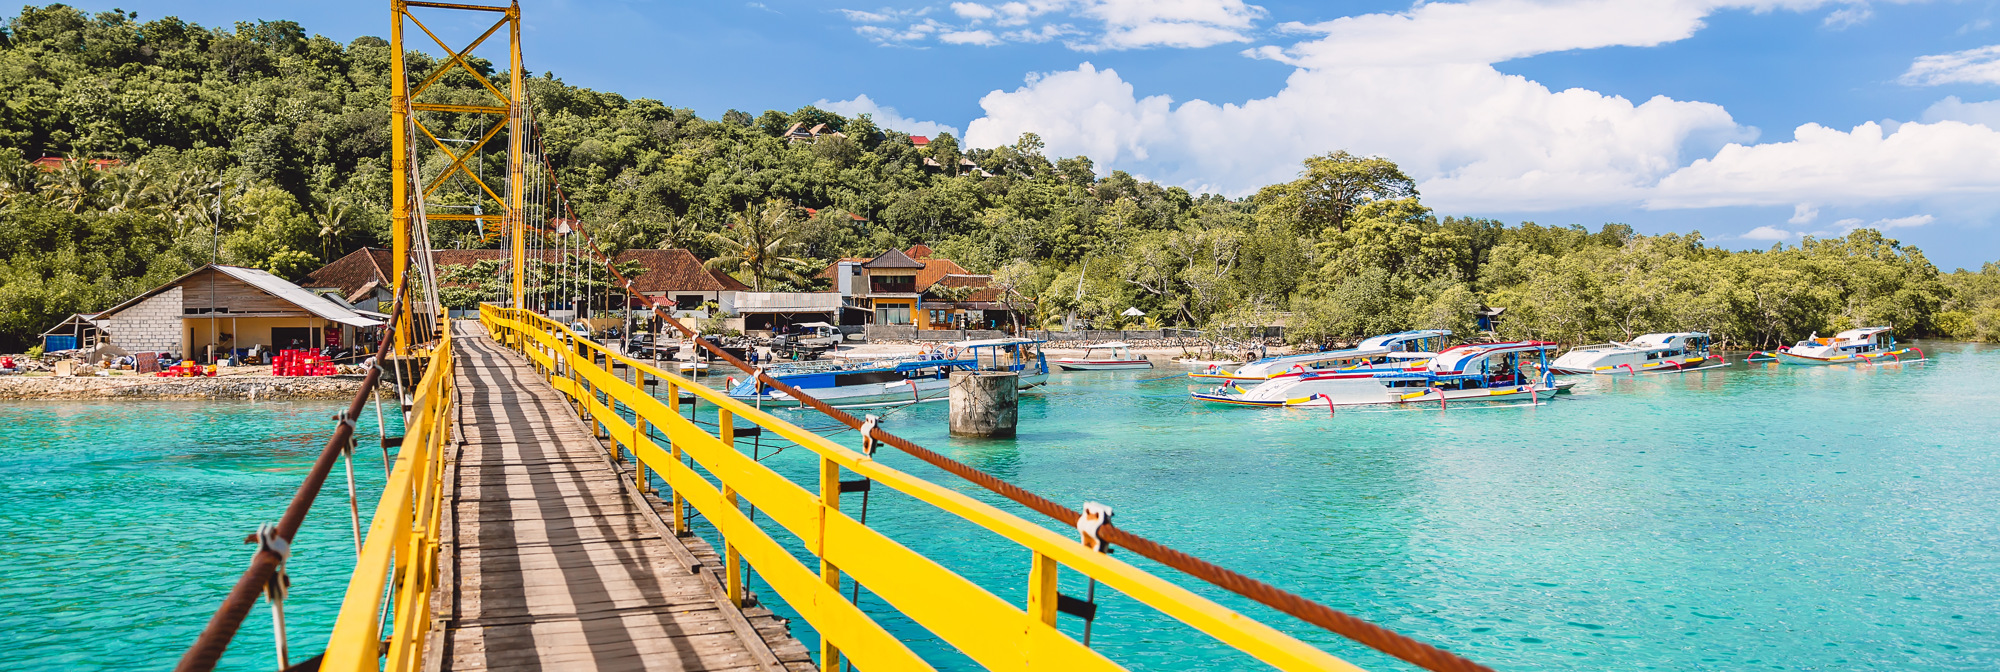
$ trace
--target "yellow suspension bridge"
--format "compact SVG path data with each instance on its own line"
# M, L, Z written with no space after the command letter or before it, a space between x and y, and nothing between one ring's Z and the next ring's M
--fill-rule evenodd
M211 670L238 635L257 600L271 602L281 668L341 671L398 670L930 670L939 666L857 604L858 586L965 659L996 670L1121 670L1127 666L1058 627L1059 617L1094 619L1094 603L1058 592L1060 572L1073 572L1278 670L1352 670L1353 665L1189 590L1189 579L1220 587L1428 670L1480 670L1485 667L1118 528L1101 506L1078 512L898 437L781 384L691 333L695 342L860 435L862 449L849 448L696 382L581 337L534 307L544 279L527 271L531 252L625 283L574 217L543 156L522 71L519 7L392 0L392 137L395 308L368 375L287 511L251 537L260 550L177 669ZM403 436L379 439L398 451L382 498L367 518L356 565L325 650L310 656L289 653L282 618L290 544L324 483L356 448L355 424L370 402L392 397L403 415ZM853 494L885 488L991 533L1029 560L1015 590L990 591L862 522ZM506 297L480 308L477 320L448 320L438 305L436 272L428 267L431 222L477 222L513 253ZM1077 531L1069 535L874 459L877 449L900 451ZM812 454L817 478L794 482L745 451L743 437L768 437ZM499 20L465 48L451 48L417 13L498 14ZM429 213L450 180L470 183L503 214ZM423 80L408 81L404 27L413 26L449 54ZM505 31L510 66L504 91L469 63L473 51ZM493 189L466 159L504 135L509 159L504 189ZM454 150L426 120L498 117L473 145ZM1161 577L1109 554L1118 547L1183 573ZM774 594L753 596L745 589L752 571ZM801 627L816 634L814 651L792 636ZM767 605L779 601L800 619L788 623Z

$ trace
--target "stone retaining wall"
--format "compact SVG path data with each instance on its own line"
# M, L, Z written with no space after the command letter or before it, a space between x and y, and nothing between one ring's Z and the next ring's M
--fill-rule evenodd
M285 377L254 375L236 375L213 378L166 378L131 376L89 377L17 376L0 377L0 399L127 399L144 400L193 399L351 399L360 387L362 376Z

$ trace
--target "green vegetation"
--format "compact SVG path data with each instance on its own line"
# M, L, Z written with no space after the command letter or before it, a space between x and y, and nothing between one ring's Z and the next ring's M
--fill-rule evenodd
M607 248L683 247L756 287L814 289L812 275L828 261L923 242L975 272L992 272L1043 325L1073 313L1102 326L1125 326L1128 305L1148 311L1148 323L1220 330L1282 322L1296 341L1336 339L1413 327L1446 327L1469 334L1477 307L1506 306L1500 335L1582 342L1668 329L1708 329L1738 345L1766 346L1859 324L1893 324L1908 334L2000 339L2000 269L1942 275L1918 252L1870 230L1761 251L1731 252L1706 246L1698 234L1642 236L1617 223L1591 230L1437 216L1420 201L1414 182L1387 159L1335 153L1306 160L1300 179L1237 200L1162 186L1116 171L1099 178L1089 157L1049 157L1032 133L1005 147L966 150L947 134L919 150L904 133L810 107L704 120L687 109L569 86L546 73L528 80L548 156L579 213ZM215 258L294 277L360 246L385 246L389 190L388 45L375 37L339 44L280 20L215 29L112 11L94 16L52 4L22 9L0 38L0 221L0 346L15 346L70 312L99 309ZM441 137L478 137L490 118L426 113L425 122ZM490 269L445 269L464 286L446 293L456 306L490 293ZM485 246L473 225L438 222L431 233L438 247ZM467 182L455 177L434 202L501 211ZM45 155L122 160L118 167L95 171L79 162L45 173L28 162ZM438 102L480 102L462 70L443 77ZM779 137L795 123L838 131L805 142ZM413 54L410 74L422 78L440 63ZM480 169L496 184L497 152ZM472 60L482 73L499 77L488 61Z

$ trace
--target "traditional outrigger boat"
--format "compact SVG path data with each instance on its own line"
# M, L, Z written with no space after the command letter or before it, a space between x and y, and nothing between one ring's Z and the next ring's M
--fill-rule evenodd
M779 364L766 371L773 378L833 405L856 405L886 403L914 403L948 395L952 371L1011 371L1019 374L1018 386L1023 390L1046 383L1049 369L1039 346L1046 341L1024 338L1004 338L957 342L943 352L900 358L869 361L814 361ZM764 405L795 406L799 401L756 380L732 381L726 388L731 397Z
M1880 363L1884 358L1903 363L1903 355L1915 351L1916 359L1906 361L1923 361L1927 358L1919 347L1897 348L1891 327L1868 327L1842 331L1832 337L1814 337L1778 351L1778 359L1781 363L1807 365L1831 365L1869 363Z
M1087 347L1082 357L1068 357L1056 359L1055 363L1062 369L1076 371L1138 369L1152 368L1152 362L1144 357L1134 355L1131 351L1129 344L1122 342L1109 342ZM1102 350L1108 355L1104 357L1092 357L1093 353Z
M1550 367L1551 372L1560 375L1595 374L1617 375L1626 373L1630 375L1695 371L1726 366L1723 358L1710 352L1712 342L1708 334L1701 332L1648 333L1628 342L1579 347L1557 358Z
M1420 371L1437 352L1443 349L1446 341L1453 333L1448 330L1415 330L1371 337L1352 348L1263 358L1244 365L1233 372L1225 372L1213 365L1206 370L1188 374L1190 378L1237 381L1260 381L1299 376L1314 372L1329 371L1349 372L1383 370Z
M1267 380L1248 389L1233 381L1206 392L1191 393L1194 399L1225 404L1256 406L1339 406L1428 402L1495 401L1546 400L1576 383L1556 381L1552 374L1531 372L1524 358L1532 355L1545 371L1548 355L1555 343L1526 341L1522 342L1459 345L1437 354L1419 371L1395 370L1311 371L1301 375Z

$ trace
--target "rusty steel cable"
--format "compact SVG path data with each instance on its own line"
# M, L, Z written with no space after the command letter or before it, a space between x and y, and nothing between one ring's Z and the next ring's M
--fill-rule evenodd
M1490 668L1450 652L1371 623L1341 611L1106 523L1098 531L1102 539L1182 572L1432 672L1491 672ZM876 427L869 436L1069 526L1075 526L1081 515L1072 509L961 462L928 449ZM671 317L654 298L631 291L630 283L600 251L580 222L574 229L583 234L593 255L601 260L620 285L646 302L657 317L670 324L715 355L783 393L849 427L859 430L864 423L850 414L774 379L767 373L730 354Z
M276 526L275 534L288 544L293 540L339 457L353 440L356 424L375 390L385 363L383 354L399 326L407 326L397 319L403 305L399 287L398 298L392 305L390 324L376 344L376 362L365 376L360 389L343 413L332 436L322 450ZM208 672L213 670L251 610L284 561L278 552L268 547L260 547L245 570L192 645L184 654L175 668L176 672Z

